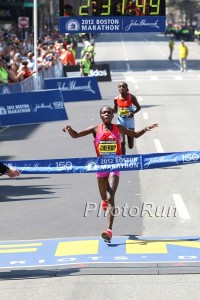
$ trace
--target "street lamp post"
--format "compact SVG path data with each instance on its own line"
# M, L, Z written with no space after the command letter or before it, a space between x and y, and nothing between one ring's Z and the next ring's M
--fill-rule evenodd
M50 30L50 34L53 28L53 12L54 14L53 7L53 2L54 1L50 0L49 5L50 19L50 25L49 23L50 27L49 25Z
M34 25L34 51L35 63L34 67L35 75L34 73L35 78L34 82L35 86L35 90L38 90L38 65L37 61L38 55L37 48L38 34L38 30L37 13L37 0L34 0L34 7L33 5L34 14L33 12L34 18L34 23L33 21Z

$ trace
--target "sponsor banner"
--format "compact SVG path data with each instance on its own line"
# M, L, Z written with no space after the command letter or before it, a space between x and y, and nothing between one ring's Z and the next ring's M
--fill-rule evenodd
M89 16L83 17L69 16L67 17L60 17L60 32L63 33L80 33L78 32L93 33L97 32L104 33L108 33L121 32L125 33L136 32L165 32L166 16L137 16L125 17L121 16L117 17L113 16L114 17L104 16L106 17L101 16L97 16L93 17Z
M97 81L111 81L110 69L109 64L95 64L91 66L90 73L91 76L95 76L97 79Z
M46 79L44 80L46 89L55 89L55 88L59 89L62 93L63 98L65 102L81 101L88 100L102 100L102 99L98 85L97 81L95 77L81 77L69 78L63 77L65 78L60 78L54 79L56 78Z
M74 66L63 66L63 73L65 77L72 78L77 77L81 77L80 70L80 65L76 65Z
M68 119L67 114L65 110L64 103L61 92L58 90L46 90L42 91L39 91L23 93L7 94L1 95L0 110L0 126L24 125L25 124L34 124L53 121L66 120Z
M95 76L98 82L101 81L111 81L110 67L109 64L93 64L92 66L91 64L90 75L91 76ZM72 78L73 77L79 77L80 75L80 66L78 65L74 66L64 66L63 68L64 76Z
M123 171L144 170L148 169L161 168L171 167L181 165L185 165L189 164L200 163L200 151L192 151L188 152L159 153L147 154L130 155L122 156L104 156L98 157L76 158L69 158L45 160L38 160L16 161L4 161L4 163L10 167L16 168L21 171L22 174L46 174L50 173L55 174L66 173L70 174L73 173L84 173L105 172L109 172L114 170Z
M34 82L34 77L32 76L24 80L19 83L5 84L0 84L0 94L11 94L16 93L27 92L34 91L35 87ZM38 84L38 85L42 90L41 85L40 83L39 85L41 73L39 73L37 78Z
M4 94L19 93L22 91L21 86L21 84L19 83L14 83L12 84L0 84L0 94Z

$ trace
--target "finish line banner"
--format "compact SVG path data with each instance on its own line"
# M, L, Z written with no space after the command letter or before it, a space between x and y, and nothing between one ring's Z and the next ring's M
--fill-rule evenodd
M0 102L0 126L24 125L27 124L36 124L40 123L53 121L68 120L68 117L65 108L63 99L60 90L45 90L43 91L37 91L24 93L6 94L2 94Z
M100 157L78 158L53 159L49 160L37 160L15 161L3 161L7 166L12 167L19 170L23 174L58 174L65 173L69 174L82 173L109 172L115 170L123 171L144 170L158 168L165 168L196 163L200 163L200 151L193 151L189 152L183 152L159 153L133 155L119 156L106 156Z
M94 100L102 100L102 99L98 85L97 80L95 77L80 77L70 78L62 77L64 78L59 78L55 79L53 78L44 80L46 89L50 89L55 88L59 89L62 93L63 98L65 102L81 101Z

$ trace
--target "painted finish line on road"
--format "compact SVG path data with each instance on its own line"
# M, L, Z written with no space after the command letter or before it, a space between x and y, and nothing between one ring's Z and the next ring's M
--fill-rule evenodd
M17 169L23 174L46 174L53 173L51 174L68 173L84 173L105 172L105 171L109 172L115 170L123 171L140 170L171 167L181 165L185 165L189 164L200 163L200 151L189 151L187 152L178 152L162 153L140 154L136 155L114 156L102 156L98 157L76 158L70 158L42 160L11 161L4 161L4 163L10 167L13 167Z
M114 237L109 245L101 239L96 237L87 238L69 238L42 240L5 241L0 242L0 271L7 269L21 269L29 267L34 267L41 268L49 266L55 267L82 264L105 264L121 263L125 264L140 263L174 263L175 266L178 263L200 263L200 237L191 237L155 238L133 237Z

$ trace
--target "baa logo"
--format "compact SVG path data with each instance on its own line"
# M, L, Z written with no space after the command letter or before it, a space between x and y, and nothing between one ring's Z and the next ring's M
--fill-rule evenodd
M65 27L66 31L79 31L80 27L80 23L76 20L74 19L70 19L72 20L67 21Z
M91 160L91 161L86 162L85 168L86 166L86 171L97 171L98 169L98 164L97 166L96 161Z
M8 87L6 86L7 87L3 87L2 92L4 94L10 94L10 91Z
M1 106L0 109L0 115L6 115L7 113L7 111L5 107Z

